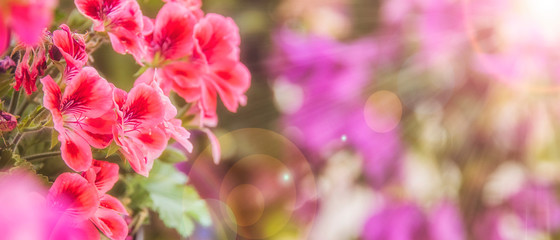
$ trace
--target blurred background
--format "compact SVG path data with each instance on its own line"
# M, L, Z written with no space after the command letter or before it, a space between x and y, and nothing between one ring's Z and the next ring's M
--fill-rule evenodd
M222 162L218 165L212 163L208 144L202 134L189 161L178 165L205 201L212 218L212 226L198 226L190 239L313 239L450 240L473 239L560 239L560 204L558 192L560 177L559 121L560 117L560 1L554 0L203 0L203 10L231 17L239 26L241 38L241 58L253 74L247 105L232 114L219 104L219 125L215 130L222 147ZM96 68L119 88L130 90L138 67L131 56L117 55L107 43L93 55ZM154 228L146 229L146 239L179 239L179 235L152 219ZM145 15L153 18L163 3L159 0L138 0ZM59 11L72 11L73 1L63 0Z

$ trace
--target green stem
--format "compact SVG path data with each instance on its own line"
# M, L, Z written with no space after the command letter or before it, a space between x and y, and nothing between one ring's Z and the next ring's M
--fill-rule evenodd
M23 157L25 159L30 162L42 159L51 157L60 156L61 154L61 152L59 151L55 151L53 152L48 152L36 154L31 155Z
M39 126L38 126L30 128L25 128L21 131L25 132L23 133L38 131L44 128L45 127L41 125Z
M15 114L21 116L24 112L25 110L31 102L34 102L38 92L34 92L29 98L24 98L24 103L19 109Z
M12 146L12 150L14 153L16 149L19 144L20 141L24 134L20 132L18 132L16 136L14 138L11 144Z
M15 112L17 105L18 100L20 95L20 91L16 91L14 88L14 91L12 95L11 102L10 100L9 112L13 114Z

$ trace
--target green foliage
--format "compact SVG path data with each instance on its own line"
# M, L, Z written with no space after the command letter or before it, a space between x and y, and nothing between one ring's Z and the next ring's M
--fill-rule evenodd
M149 208L157 213L160 219L164 222L166 226L175 229L178 233L184 237L191 235L194 229L194 221L206 226L210 225L211 221L209 213L205 203L199 196L193 187L187 185L187 177L176 169L173 165L156 160L148 178L138 175L131 178L128 182L130 189L134 192L130 193L131 203L131 208L136 209Z
M114 141L106 148L106 154L105 158L107 158L117 152L120 148Z
M48 122L50 117L50 113L41 105L38 105L33 112L28 115L22 119L18 125L18 130L21 132L28 130L35 130L41 128Z
M162 161L168 163L177 163L183 161L185 161L187 158L183 152L176 148L171 146L168 146L159 158Z
M17 154L12 152L10 149L2 149L0 152L0 169L9 169L10 173L12 171L24 170L24 171L36 174L44 183L48 183L49 181L48 177L37 173L37 169L41 167L40 165L35 165L27 161Z

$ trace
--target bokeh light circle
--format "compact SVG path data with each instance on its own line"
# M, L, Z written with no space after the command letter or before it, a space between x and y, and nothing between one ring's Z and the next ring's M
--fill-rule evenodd
M254 224L261 218L264 211L265 200L263 195L261 191L256 187L252 185L248 184L239 185L229 192L226 202L229 207L230 205L239 226L249 226Z
M364 109L364 117L367 124L371 129L377 132L383 133L388 132L392 130L397 127L400 121L402 114L402 105L400 100L398 96L392 92L384 90L373 93L367 100Z
M192 184L196 187L203 199L216 204L209 204L210 210L213 215L213 224L217 226L218 235L227 235L236 234L236 238L249 239L263 239L291 237L295 234L298 238L306 239L316 216L318 195L315 176L306 158L294 143L278 133L269 130L254 128L246 128L218 135L218 139L223 150L227 152L223 157L220 164L216 165L212 162L210 146L201 152L186 171ZM219 229L227 226L230 230Z

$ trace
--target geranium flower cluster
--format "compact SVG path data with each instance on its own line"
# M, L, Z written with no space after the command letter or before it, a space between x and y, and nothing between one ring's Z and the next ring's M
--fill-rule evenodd
M52 32L45 30L51 22L56 1L9 1L6 10L0 11L0 54L7 55L13 31L17 37L11 53L0 60L0 72L12 77L13 93L9 108L1 111L0 130L13 138L2 146L1 150L14 155L10 158L19 159L18 145L23 133L52 126L60 143L60 156L69 168L79 173L63 173L56 178L45 200L49 210L48 219L55 218L57 223L46 227L49 239L67 239L67 232L57 236L58 228L71 226L76 232L71 239L99 239L97 229L112 239L123 239L129 234L123 217L127 212L123 204L107 193L118 180L118 164L93 159L92 148L98 149L113 148L106 151L110 156L117 149L135 172L147 177L155 161L167 147L169 140L173 139L190 153L193 149L188 126L200 129L207 134L212 144L214 161L218 161L220 152L217 139L208 128L216 126L218 95L228 110L234 112L247 101L245 94L250 84L250 72L240 61L240 40L238 28L232 19L216 14L204 14L199 0L168 0L154 19L144 16L137 0L75 0L76 9L93 23L91 32L82 34L74 31L64 23ZM97 44L106 40L111 43L115 53L130 54L141 67L141 74L130 91L121 90L104 78L88 61ZM189 108L179 113L169 97L172 92L183 98ZM34 103L42 91L43 96L36 111L23 118L28 103ZM17 104L22 88L27 96L27 104L17 109ZM44 122L35 129L30 130L29 124L44 115ZM50 113L41 115L43 108Z

